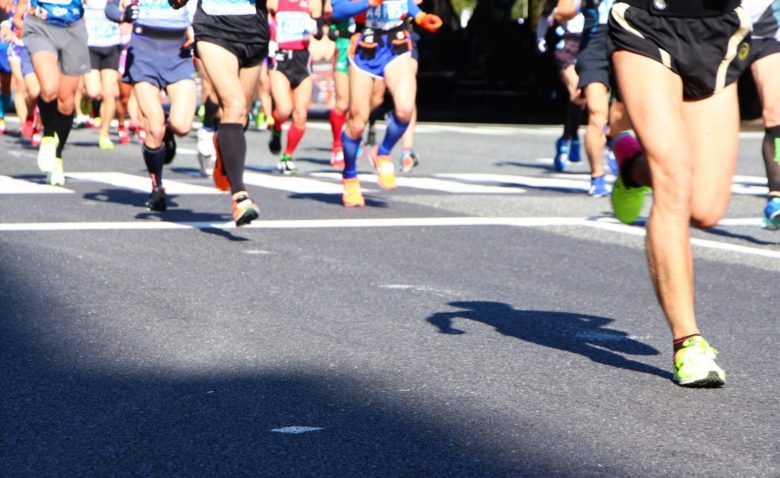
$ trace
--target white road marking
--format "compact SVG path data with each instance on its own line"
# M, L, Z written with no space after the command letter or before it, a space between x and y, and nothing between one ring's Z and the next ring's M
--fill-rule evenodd
M429 178L419 177L415 178L403 177L396 177L398 187L420 189L457 194L515 194L524 193L525 190L518 188L511 188L491 186L480 186L451 181L446 181L433 178ZM360 174L361 183L372 183L376 184L378 181L376 174ZM312 173L313 176L319 177L336 179L341 177L339 173Z
M0 194L64 194L73 193L73 191L57 186L53 186L32 181L16 179L8 176L4 176L0 175Z
M323 430L323 428L319 427L295 426L287 426L289 427L278 428L270 430L271 432L287 434L299 434L316 431Z
M572 191L580 191L587 192L590 186L590 180L543 178L513 175L493 174L485 174L475 173L473 174L435 174L435 176L455 179L472 182L490 182L530 187L532 188L549 189Z
M197 150L189 149L187 148L177 147L176 152L177 155L181 154L182 155L197 155Z
M589 227L636 236L645 236L645 228L622 225L613 218L551 217L433 217L429 218L350 219L258 221L242 229L306 229L339 228L398 227L485 226L546 227L560 226L573 227ZM107 230L160 230L183 229L219 229L223 230L236 229L233 222L214 223L206 222L179 222L156 221L152 222L135 221L133 222L82 222L60 223L12 223L0 224L0 232L22 232ZM775 259L780 259L780 250L763 249L708 240L692 238L692 244L701 247ZM752 220L732 224L752 226L756 223Z
M66 173L66 177L84 181L89 181L107 184L121 188L145 192L148 193L151 187L149 178L124 173L114 172L85 172L83 173ZM196 185L165 179L164 184L165 189L168 194L178 195L187 194L224 194L215 188Z
M244 183L270 189L281 190L301 194L343 194L343 189L341 184L337 184L294 176L287 176L263 174L245 171L244 176Z

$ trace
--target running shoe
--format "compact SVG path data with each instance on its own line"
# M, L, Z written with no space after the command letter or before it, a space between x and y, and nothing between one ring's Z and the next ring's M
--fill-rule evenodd
M74 117L73 124L73 128L79 129L84 127L88 125L91 119L87 116L81 113L79 113Z
M64 186L65 182L65 178L63 164L63 160L60 158L55 158L54 166L51 170L47 172L47 184L58 186Z
M379 155L378 150L380 146L374 146L369 153L369 158L377 174L379 186L385 190L392 190L397 188L396 179L392 157L389 155Z
M31 146L36 148L39 147L42 143L42 136L40 131L36 130L33 134L31 138Z
M570 142L562 138L559 138L556 142L556 152L553 165L556 171L564 171L568 165L569 161L569 152Z
M230 183L225 172L224 167L218 145L218 141L219 133L214 133L214 142L215 156L216 158L214 168L212 174L212 178L216 188L222 191L231 191Z
M162 187L153 188L153 189L147 200L145 204L148 210L153 211L158 211L158 212L167 210L167 206L165 189Z
M775 230L780 230L780 197L774 197L769 199L766 206L764 210L764 221L766 229Z
M102 119L99 117L93 117L95 118L88 117L86 123L86 125L90 127L92 129L100 129L102 125Z
M644 201L644 197L649 188L643 187L631 188L624 185L622 178L618 176L613 186L610 198L614 214L621 223L630 224L636 221L640 214Z
M37 165L40 171L48 173L54 169L56 165L56 153L58 145L58 140L56 136L52 136L42 137L37 156Z
M569 151L569 161L574 162L581 162L581 144L579 138L576 137L571 140Z
M177 147L175 137L172 130L169 126L166 126L165 134L163 138L163 145L165 149L165 155L164 164L170 164L175 157Z
M678 351L674 355L674 373L673 380L681 386L694 387L719 387L725 384L726 375L723 369L719 367L715 361L718 351L709 344L703 337L696 335L686 340Z
M29 140L32 136L34 131L34 124L32 118L27 118L22 124L20 128L20 132L22 137Z
M245 191L240 191L232 195L232 212L234 221L237 227L250 224L255 219L259 218L259 207L248 195Z
M344 170L345 165L343 150L339 149L337 150L333 150L331 154L330 161L330 166L338 170Z
M131 137L127 129L123 128L118 130L118 139L120 144L126 144L130 143L131 139Z
M606 186L605 175L602 175L591 179L591 184L588 193L590 196L597 197L605 197L610 194Z
M410 173L419 163L419 158L415 151L410 149L411 150L404 150L401 155L401 173Z
M201 103L198 108L196 116L197 116L199 122L201 123L204 121L205 113L205 104Z
M605 146L604 155L605 161L611 173L616 176L618 175L618 164L613 150L609 146Z
M280 159L277 166L280 173L287 175L292 175L297 174L297 169L292 159L291 155L285 153L280 156Z
M6 129L6 123L4 119L0 118L0 134L5 134L7 130Z
M213 171L215 159L214 136L214 132L201 127L197 133L197 154L201 169L201 176L206 177L211 175Z
M114 144L110 139L109 137L99 137L98 145L101 150L113 150L114 148Z
M358 178L351 178L349 179L342 179L344 191L342 196L342 200L345 207L363 207L365 204L365 200L362 194Z
M279 154L281 151L281 136L282 132L271 128L271 135L268 144L270 152L275 155Z

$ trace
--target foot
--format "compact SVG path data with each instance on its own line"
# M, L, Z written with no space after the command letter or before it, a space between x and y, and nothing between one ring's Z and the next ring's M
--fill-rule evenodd
M56 136L46 136L41 139L41 141L37 156L37 166L41 172L51 172L55 167L56 159L56 152L58 145L58 140Z
M768 201L766 206L764 210L764 221L766 229L775 230L780 230L780 197L771 197Z
M614 147L615 157L618 168L617 178L613 186L611 194L611 202L614 214L619 221L625 224L630 224L636 221L641 211L644 201L644 194L650 190L646 187L630 187L625 184L621 175L621 170L624 166L626 161L630 159L635 158L641 153L641 149L636 138L629 134L620 133L614 142Z
M369 158L377 174L379 186L385 190L392 190L397 188L397 184L392 157L389 155L379 155L378 150L380 146L374 146L369 153Z
M130 143L131 139L129 132L125 129L121 129L119 130L118 131L118 139L120 144L126 144Z
M259 217L259 207L248 195L245 191L239 191L232 195L232 212L234 221L237 227L250 224L255 219Z
M419 160L418 156L414 150L410 149L402 152L401 157L401 173L409 173L419 164Z
M331 154L330 161L330 165L335 169L339 170L343 170L345 166L343 150L333 150Z
M352 178L348 179L342 179L344 191L342 198L343 203L345 207L362 207L365 205L365 201L361 191L360 184L358 178Z
M602 175L591 179L591 184L588 192L590 196L597 197L605 197L610 194L606 186L605 176Z
M681 386L692 387L719 387L725 384L726 373L715 362L718 351L709 344L703 337L696 335L686 340L680 349L674 355L674 373L673 380Z
M275 155L279 154L281 151L281 131L276 131L275 129L271 129L271 135L268 144L270 152Z
M0 134L5 134L7 130L6 129L6 123L4 119L0 118Z
M564 171L568 165L569 161L569 150L570 142L562 138L559 138L556 142L556 152L553 165L556 171Z
M64 186L65 182L65 178L63 164L63 160L60 158L55 158L54 166L47 174L47 183L51 185L58 186Z
M574 137L571 141L569 149L569 161L577 163L581 161L581 144L579 138Z
M298 173L297 169L292 159L291 155L285 153L280 156L280 159L277 166L280 173L287 175L293 175Z
M145 205L149 211L155 211L159 212L167 210L166 195L165 191L163 187L158 187L153 189L150 195L145 203Z
M98 144L99 148L102 150L113 150L114 148L114 144L109 137L99 137Z

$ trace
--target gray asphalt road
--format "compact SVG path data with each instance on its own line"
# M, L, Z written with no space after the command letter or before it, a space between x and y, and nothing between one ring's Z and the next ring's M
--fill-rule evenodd
M397 192L381 192L371 182L364 162L368 207L358 210L343 209L328 160L327 124L311 124L300 148L298 182L260 171L275 165L265 146L266 132L248 132L254 182L249 189L263 210L253 228L230 228L228 196L206 193L210 180L196 177L195 136L179 141L180 153L166 177L175 187L203 186L172 195L173 208L160 216L141 208L148 192L130 189L133 177L144 178L138 144L100 152L93 131L75 131L65 157L68 182L61 191L40 190L43 178L34 168L34 153L9 136L0 137L0 362L3 372L0 476L741 476L780 477L780 429L777 368L780 253L780 233L760 228L762 167L757 134L745 133L732 206L724 223L712 232L696 232L697 304L701 326L719 351L730 380L722 390L687 390L671 384L671 340L647 277L641 227L619 226L610 219L608 200L585 196L585 164L559 175L549 168L556 128L420 125L417 142L423 163Z

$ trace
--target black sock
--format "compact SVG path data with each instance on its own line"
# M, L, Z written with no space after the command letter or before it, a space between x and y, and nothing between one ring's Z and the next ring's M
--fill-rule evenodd
M40 117L43 125L43 137L53 137L56 131L55 127L57 120L57 99L47 102L46 102L39 96L36 103L38 104Z
M152 181L153 188L157 188L162 186L162 176L165 158L166 155L164 145L156 149L149 149L146 145L142 145L143 158Z
M100 113L102 102L102 100L98 99L92 99L91 101L92 115L93 118L102 116L101 115L101 111Z
M203 126L209 129L214 129L216 125L216 115L218 111L219 107L216 103L212 102L210 98L207 97L204 104L204 113Z
M568 105L564 125L564 129L562 138L565 140L570 140L577 137L577 132L582 121L583 113L583 109L579 106L570 102Z
M770 193L775 192L780 192L780 126L766 128L764 138L762 151L767 175L768 183Z
M56 115L55 131L58 137L58 144L56 154L57 158L62 158L62 153L73 125L73 119L74 113L66 114L61 113L58 109Z
M231 186L231 193L235 193L246 189L243 180L246 153L247 147L242 124L232 123L221 123L219 130L218 147L225 173Z
M673 350L675 353L683 347L684 342L693 337L699 336L700 334L696 333L698 334L694 334L682 337L674 340L673 343Z

